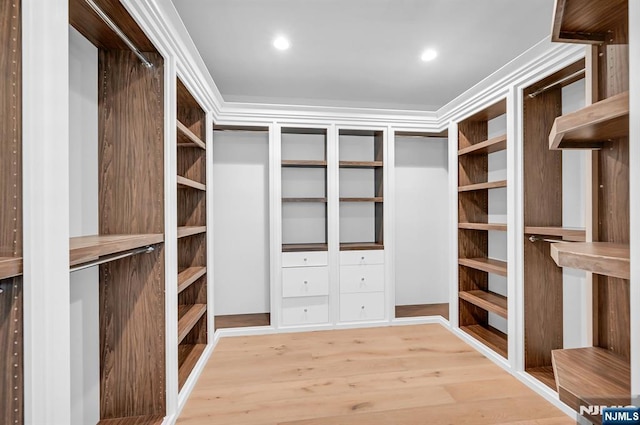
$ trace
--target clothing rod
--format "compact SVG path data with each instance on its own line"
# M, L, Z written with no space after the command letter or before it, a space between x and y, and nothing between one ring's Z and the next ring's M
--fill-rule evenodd
M142 62L144 66L151 69L153 65L126 35L111 19L93 0L85 0L85 1L101 19L108 27L116 33L116 34L129 48Z
M560 80L547 85L543 87L528 95L530 99L531 98L535 98L535 97L549 89L561 84L578 76L586 74L584 69L582 69L570 75L565 77Z
M140 254L153 252L154 248L151 246L146 246L146 247L135 249L124 253L116 254L109 256L105 256L101 257L97 260L87 263L75 266L70 268L70 272L74 272L113 261L129 257Z
M528 237L529 241L533 243L533 242L542 241L552 243L557 243L568 242L561 239L552 239L541 237L536 235L532 235Z

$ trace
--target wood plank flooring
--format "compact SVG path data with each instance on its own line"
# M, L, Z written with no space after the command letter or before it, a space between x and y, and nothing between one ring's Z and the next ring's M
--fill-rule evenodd
M226 338L221 339L198 382L177 423L183 425L217 424L250 425L340 425L351 424L374 425L474 424L531 425L567 425L576 423L506 372L491 362L439 324L427 325L386 327Z

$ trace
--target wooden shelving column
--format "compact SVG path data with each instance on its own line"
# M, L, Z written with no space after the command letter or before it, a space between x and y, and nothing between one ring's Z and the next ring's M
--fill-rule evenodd
M506 113L506 99L458 123L458 157L459 161L458 186L458 213L459 217L458 232L459 258L459 325L461 329L502 356L507 357L507 335L489 325L489 312L507 319L507 298L489 290L489 274L507 276L507 266L506 262L489 258L488 231L507 231L507 225L503 223L489 223L489 190L507 187L507 180L488 181L488 154L505 150L507 146L506 134L488 139L488 121Z
M580 350L554 350L552 357L560 399L577 410L580 403L598 395L612 400L600 404L617 404L621 397L630 397L630 307L629 254L630 215L629 210L629 167L637 164L629 164L629 77L628 0L600 1L558 0L552 35L555 41L566 41L593 45L587 63L587 83L592 89L586 107L571 114L557 117L548 135L549 149L592 149L591 210L588 217L586 241L574 244L559 244L551 248L551 255L558 265L580 268L592 273L593 293L593 347ZM609 376L615 369L618 385L610 391L599 393L593 391L594 376L603 371ZM588 418L598 424L601 418ZM605 389L611 379L600 388Z
M177 204L178 226L178 324L179 388L181 389L185 383L207 344L207 264L206 177L206 114L182 82L177 79L177 167L178 199Z
M144 425L159 423L166 414L165 262L164 243L164 59L120 2L101 0L95 2L143 53L153 66L147 67L83 0L71 0L69 6L69 21L86 39L98 48L98 183L99 234L70 239L70 264L82 264L109 255L151 245L155 249L151 253L135 255L100 265L99 282L100 387L100 424L133 423Z
M22 267L22 120L21 112L22 104L21 4L21 0L2 0L0 4L0 88L2 95L0 99L0 202L2 210L0 214L0 345L5 348L0 356L0 402L0 424L22 424L24 408L23 345L23 290Z

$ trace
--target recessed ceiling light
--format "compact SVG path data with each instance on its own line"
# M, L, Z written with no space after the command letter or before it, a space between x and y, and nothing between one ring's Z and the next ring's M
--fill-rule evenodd
M436 58L438 55L437 51L433 49L427 49L422 53L421 58L422 61L427 62L432 60Z
M290 43L288 39L283 36L279 36L274 40L273 45L274 47L279 50L285 50L289 49L290 45Z

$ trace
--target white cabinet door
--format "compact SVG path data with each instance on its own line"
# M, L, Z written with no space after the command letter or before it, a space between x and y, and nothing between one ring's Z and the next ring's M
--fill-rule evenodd
M384 319L385 306L384 305L384 292L374 292L372 293L355 293L341 294L340 299L340 320L344 322L357 321L379 320Z
M311 296L328 295L328 287L329 275L327 266L319 267L299 267L283 268L282 273L282 296L285 298L294 297Z
M321 297L312 297L290 298L286 298L282 300L282 321L283 325L299 325L325 323L328 322L328 297L323 296Z
M350 293L375 292L384 291L384 265L377 265L355 266L340 266L340 289L341 293Z
M384 264L384 250L365 250L363 251L340 251L340 265L361 265L380 264Z
M328 265L328 253L325 251L319 251L315 252L288 252L282 254L282 267L294 267L317 266L324 266Z

